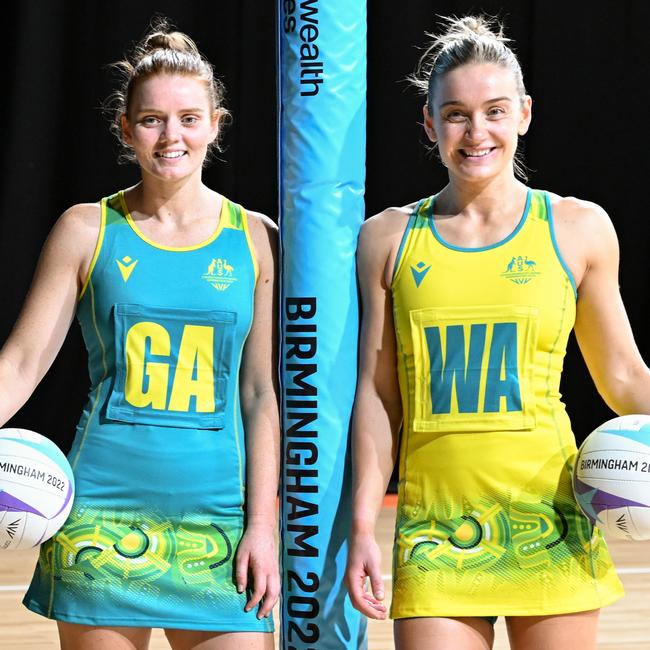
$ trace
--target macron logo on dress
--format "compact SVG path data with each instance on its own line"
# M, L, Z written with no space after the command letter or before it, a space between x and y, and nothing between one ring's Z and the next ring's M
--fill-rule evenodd
M117 264L120 271L122 277L125 283L128 281L135 267L139 260L133 260L128 255L119 260L115 260Z
M426 266L425 262L421 261L414 266L410 266L416 286L419 287L421 283L430 269L432 265Z

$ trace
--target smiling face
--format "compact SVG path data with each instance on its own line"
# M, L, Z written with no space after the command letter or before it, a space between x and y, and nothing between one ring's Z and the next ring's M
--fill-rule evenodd
M200 174L209 144L218 136L219 113L213 109L205 84L202 80L194 76L159 74L138 81L132 92L127 114L122 117L122 131L124 142L132 148L144 175L150 175L163 180L179 180L196 173Z
M502 175L510 175L514 177L513 162L519 136L527 131L531 117L531 100L529 96L523 98L518 94L516 79L509 69L495 64L483 63L463 65L444 74L436 81L431 112L426 105L424 112L426 132L430 139L438 145L440 156L451 177L468 181L486 181Z

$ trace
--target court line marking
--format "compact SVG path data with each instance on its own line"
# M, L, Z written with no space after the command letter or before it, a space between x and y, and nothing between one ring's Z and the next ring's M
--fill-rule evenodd
M650 574L650 567L623 567L616 570L617 574L622 575L633 575ZM392 574L384 574L381 576L384 581L392 581Z

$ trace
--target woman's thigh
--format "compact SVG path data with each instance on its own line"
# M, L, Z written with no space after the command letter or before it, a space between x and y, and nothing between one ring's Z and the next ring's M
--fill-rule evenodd
M528 617L509 617L506 621L510 642L512 650L595 650L597 642L597 628L600 609L582 612L552 616Z
M98 627L62 622L57 622L61 646L61 650L146 650L148 647L152 629L135 627Z
M418 618L399 619L395 621L394 628L396 650L447 650L452 647L456 650L491 650L494 638L494 632L492 624L484 618L470 617L447 618L443 617L424 617Z
M215 632L169 629L165 633L173 650L274 650L273 633L267 632Z

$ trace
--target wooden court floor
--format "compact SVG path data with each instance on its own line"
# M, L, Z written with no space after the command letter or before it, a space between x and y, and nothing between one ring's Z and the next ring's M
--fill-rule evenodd
M598 646L599 650L650 650L650 543L635 543L614 541L610 543L610 548L626 591L625 598L602 611ZM0 649L5 650L53 650L59 647L55 623L30 612L21 605L21 600L35 564L36 551L0 552ZM388 597L390 597L390 549L395 513L394 501L388 498L380 517L378 531L383 553L383 570L387 579ZM389 650L393 648L392 635L392 625L390 621L374 622L369 623L369 650ZM508 645L504 622L500 619L497 623L496 632L495 650L508 650ZM155 630L152 639L151 650L163 650L169 647L161 631Z

